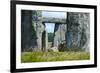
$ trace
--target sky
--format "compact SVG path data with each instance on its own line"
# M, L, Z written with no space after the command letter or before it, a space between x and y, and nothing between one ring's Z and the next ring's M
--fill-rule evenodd
M61 18L66 18L67 14L66 16L66 12L58 12L46 11L42 11L42 16L44 17L48 17ZM53 23L45 23L47 32L50 33L50 32L53 33L54 31L55 24Z
M49 34L50 32L53 33L54 31L55 24L53 23L45 23L46 27L46 30Z
M42 16L45 17L49 17L62 18L66 18L66 12L58 12L46 11L42 11Z

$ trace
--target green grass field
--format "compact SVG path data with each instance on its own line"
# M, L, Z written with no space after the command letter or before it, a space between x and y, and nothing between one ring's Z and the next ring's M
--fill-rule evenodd
M69 61L76 60L89 60L90 58L90 53L88 52L23 52L21 55L21 61L22 63L35 62L45 62L58 61L68 61L71 60Z

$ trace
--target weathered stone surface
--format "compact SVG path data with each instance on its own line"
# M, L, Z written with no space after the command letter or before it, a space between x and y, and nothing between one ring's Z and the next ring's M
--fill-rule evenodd
M40 11L32 11L32 19L34 28L36 33L37 39L36 38L37 42L37 45L38 49L41 49L41 51L47 51L48 43L48 35L45 29L45 25L42 20L42 12Z
M67 30L66 25L68 24L55 24L54 35L53 47L54 45L55 47L56 45L57 49L61 42L62 42L66 40L65 34Z
M61 53L62 52L67 51L66 45L66 41L63 41L59 44L58 49Z
M53 48L49 48L48 51L49 52L59 52L59 51L57 47L51 47Z
M22 51L31 51L36 50L34 51L39 51L40 50L41 52L43 47L45 48L48 46L45 44L48 42L45 43L45 41L48 41L46 40L42 40L42 37L47 37L46 36L47 33L43 36L43 31L45 30L45 26L43 23L42 25L42 21L41 17L42 19L41 11L35 11L23 10L22 13L22 23L21 28L22 26L21 30L22 36ZM45 46L46 45L46 47L44 46L43 45L43 42Z
M21 15L22 13L21 20L21 45L22 51L25 51L31 47L37 45L36 40L33 39L36 39L36 35L35 31L32 27L32 11L26 10L22 10L22 11ZM34 36L33 37L33 35L34 35ZM33 40L34 40L34 41L33 42Z
M66 24L66 19L64 18L55 18L51 17L47 18L48 17L43 17L42 20L42 22L49 23L55 23Z
M89 37L90 30L89 26L90 28L89 19L89 13L84 13L72 12L68 12L67 15L67 30L66 35L67 39L66 37L67 43L67 48L68 48L75 51L89 51L89 41L90 37L89 39L90 35Z
M48 35L47 31L43 31L42 36L42 51L45 51L46 52L48 48Z
M34 27L36 33L37 39L36 38L38 50L39 49L43 48L42 47L42 34L44 30L45 29L43 24L42 23L42 19L41 21L42 18L41 11L32 11L32 21L33 23L32 24Z

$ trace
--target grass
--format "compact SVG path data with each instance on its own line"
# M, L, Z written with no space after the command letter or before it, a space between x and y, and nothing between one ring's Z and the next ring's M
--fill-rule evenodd
M69 61L76 60L89 60L90 58L90 53L88 52L23 52L21 55L21 61L22 63L35 62L46 62L59 61L68 61L71 60Z

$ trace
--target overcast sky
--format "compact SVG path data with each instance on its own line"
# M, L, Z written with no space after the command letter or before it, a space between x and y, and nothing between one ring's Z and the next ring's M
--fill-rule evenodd
M45 30L49 33L53 33L54 31L55 24L53 23L45 23L46 27L46 29Z
M42 11L42 16L45 17L49 17L62 18L66 18L66 12L58 12L46 11Z

